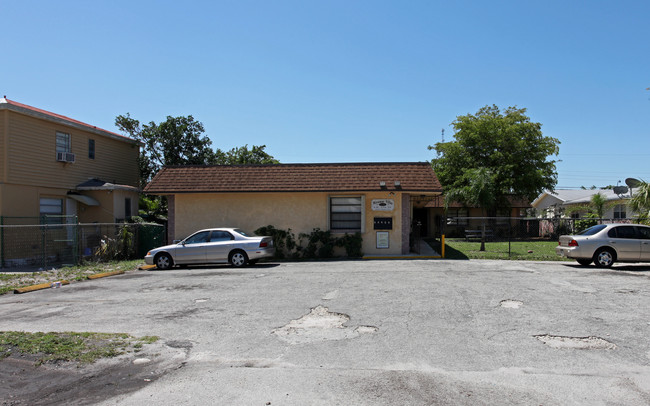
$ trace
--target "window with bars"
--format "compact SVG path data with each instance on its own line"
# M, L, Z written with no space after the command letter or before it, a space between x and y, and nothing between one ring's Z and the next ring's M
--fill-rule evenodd
M468 219L469 213L467 208L460 208L456 209L447 209L447 224L452 225L467 226L469 223Z
M330 230L335 231L362 231L362 196L346 196L344 197L330 197L329 201L330 221Z

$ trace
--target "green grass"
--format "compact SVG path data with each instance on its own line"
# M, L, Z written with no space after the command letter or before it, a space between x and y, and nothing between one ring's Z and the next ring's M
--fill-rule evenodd
M555 250L557 243L556 241L523 241L503 242L485 242L485 251L480 251L481 242L469 242L459 239L446 239L445 258L450 259L493 259L547 261L560 261L567 260L556 255ZM435 249L440 249L439 241L436 245L428 241Z
M31 354L36 356L36 366L47 362L68 361L84 364L94 363L97 359L115 357L130 352L139 352L144 344L150 344L155 342L160 338L152 336L146 336L139 339L123 333L89 333L67 332L32 333L12 331L0 332L0 358L9 356L12 352L17 351L22 354Z
M64 267L45 271L24 273L22 272L16 272L0 273L0 295L10 292L18 288L44 283L64 280L73 281L85 280L87 276L105 272L120 271L128 271L135 270L138 266L143 264L142 260L133 260L131 261L115 261L103 263L92 263L76 266Z

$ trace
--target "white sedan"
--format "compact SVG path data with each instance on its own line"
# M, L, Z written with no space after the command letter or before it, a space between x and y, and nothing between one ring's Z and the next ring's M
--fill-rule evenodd
M174 244L161 247L150 250L145 257L145 264L154 265L159 269L168 269L175 265L229 263L237 268L249 264L253 264L262 258L272 257L275 252L272 237L251 236L239 229L233 228L216 228L201 230Z
M575 235L564 235L559 237L559 244L556 248L556 253L560 256L575 259L582 265L586 266L593 262L598 267L611 267L614 262L650 262L650 227L641 225L623 224L602 224L593 226Z

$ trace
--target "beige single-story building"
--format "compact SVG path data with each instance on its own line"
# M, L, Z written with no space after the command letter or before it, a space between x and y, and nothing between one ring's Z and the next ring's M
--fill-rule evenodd
M425 206L430 199L442 193L442 188L429 162L408 163L339 163L311 164L176 166L164 167L144 189L144 193L166 196L168 200L168 241L185 237L198 229L214 227L237 227L251 232L261 227L269 225L296 233L311 233L314 229L329 230L333 235L360 232L363 239L362 251L367 255L401 255L409 252L414 209Z

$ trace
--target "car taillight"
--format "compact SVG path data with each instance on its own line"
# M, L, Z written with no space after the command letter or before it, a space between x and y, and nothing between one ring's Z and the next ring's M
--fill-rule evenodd
M260 248L267 247L268 245L269 244L265 241L261 241L259 247Z
M576 247L578 246L578 242L574 239L572 239L568 244L569 247Z

